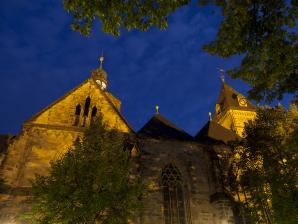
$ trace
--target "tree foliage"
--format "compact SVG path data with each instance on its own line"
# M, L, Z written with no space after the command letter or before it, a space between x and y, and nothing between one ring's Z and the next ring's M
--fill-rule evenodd
M231 184L231 190L238 200L242 205L243 211L249 223L267 223L290 224L297 223L298 219L298 143L298 112L294 107L287 112L281 108L276 109L268 108L258 110L256 121L249 125L247 124L245 128L246 137L238 144L234 147L232 167Z
M148 0L144 1L136 0L64 0L64 5L65 9L73 14L73 22L72 26L74 30L81 32L84 35L89 35L92 23L98 19L100 19L102 23L102 28L104 32L109 33L116 36L120 35L120 28L123 27L129 30L134 29L138 29L145 31L152 26L156 26L164 30L167 26L167 16L178 8L189 3L191 0Z
M263 0L241 1L234 0L230 1L218 0L216 4L222 8L223 20L220 25L216 39L204 47L205 50L212 54L218 55L222 57L229 57L235 55L242 55L243 58L240 66L228 71L232 78L239 78L249 84L252 88L249 92L250 98L260 101L265 98L268 102L276 98L281 99L285 93L289 93L298 95L298 47L297 43L298 37L296 28L298 13L297 7L298 5L297 1L275 0Z
M144 189L138 177L132 172L134 164L130 157L130 151L124 148L124 143L125 137L120 133L115 130L107 131L106 127L100 121L94 123L85 133L84 138L75 142L73 147L60 159L51 163L51 168L48 176L38 176L33 184L33 199L34 205L30 219L34 220L33 223L48 224L61 223L82 223L122 224L127 223L141 205L139 198Z
M198 0L200 5L215 5L221 8L223 19L221 23L215 40L204 46L204 49L209 53L223 57L229 57L235 55L239 55L243 56L242 62L240 66L228 71L232 78L239 78L249 84L252 88L249 92L249 97L259 101L263 99L270 101L276 98L281 99L286 92L298 96L298 76L297 72L298 68L297 62L298 58L297 29L298 3L294 0L249 0L245 1L229 0ZM167 17L177 9L190 3L192 0L147 0L143 1L137 0L63 0L65 9L73 14L73 29L80 32L84 35L89 35L93 22L99 19L102 23L102 28L104 32L119 36L121 27L123 27L128 30L135 29L139 29L145 31L152 26L156 26L162 29L168 28Z

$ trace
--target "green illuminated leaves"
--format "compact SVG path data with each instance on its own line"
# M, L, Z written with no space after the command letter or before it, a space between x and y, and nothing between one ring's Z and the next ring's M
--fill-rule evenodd
M216 39L203 47L207 52L224 57L229 57L235 55L242 55L243 58L240 66L228 71L232 78L239 78L249 84L252 88L249 92L249 97L258 101L264 99L271 101L274 99L281 99L285 93L290 93L298 96L298 76L297 72L298 68L297 63L298 59L297 30L292 29L296 27L298 11L295 1L290 2L285 0L269 1L270 0L260 1L255 1L217 1L217 5L222 7L223 22L220 25Z
M144 186L140 182L139 178L131 178L132 172L134 165L130 157L130 151L124 147L125 136L115 130L108 131L101 121L97 121L85 132L84 139L76 141L73 147L59 160L52 162L50 172L48 176L38 176L33 184L33 210L30 219L34 223L46 224L47 223L55 224L68 223L87 223L94 224L98 222L108 224L127 223L141 205L139 198L143 192Z
M287 112L281 107L275 108L264 108L259 110L255 121L245 127L246 137L234 148L234 152L232 166L233 174L231 179L236 180L236 184L232 183L231 188L234 193L242 196L241 203L246 213L245 213L248 223L266 223L293 224L297 222L297 216L298 174L297 170L298 164L298 111L292 106Z

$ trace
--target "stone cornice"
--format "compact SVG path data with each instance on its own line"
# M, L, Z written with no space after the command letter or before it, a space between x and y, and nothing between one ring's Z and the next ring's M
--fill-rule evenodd
M27 122L29 123L24 123L23 127L26 128L36 127L48 129L59 130L70 131L74 132L78 132L83 133L85 129L84 127L78 127L74 126L72 127L68 126L56 125L43 124L31 123Z

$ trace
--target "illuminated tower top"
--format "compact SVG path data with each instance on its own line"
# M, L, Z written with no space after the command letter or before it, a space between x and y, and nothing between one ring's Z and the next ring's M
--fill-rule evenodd
M106 71L103 68L103 63L104 59L103 55L102 55L99 60L100 60L100 65L98 69L92 71L91 73L92 77L95 81L100 87L102 90L106 90L107 86L108 86L107 75Z
M241 136L244 128L245 122L249 122L255 118L256 110L256 106L246 99L246 97L241 94L234 89L222 80L222 85L220 93L217 102L215 106L215 113L212 119L222 126L230 130L234 131L237 135Z

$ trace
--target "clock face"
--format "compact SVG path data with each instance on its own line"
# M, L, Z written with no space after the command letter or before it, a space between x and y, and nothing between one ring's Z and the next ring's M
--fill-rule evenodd
M242 106L247 106L247 102L245 98L239 98L239 105Z
M101 85L101 81L100 80L96 80L96 83L99 85Z
M102 88L103 90L106 89L106 83L104 82L102 82Z

